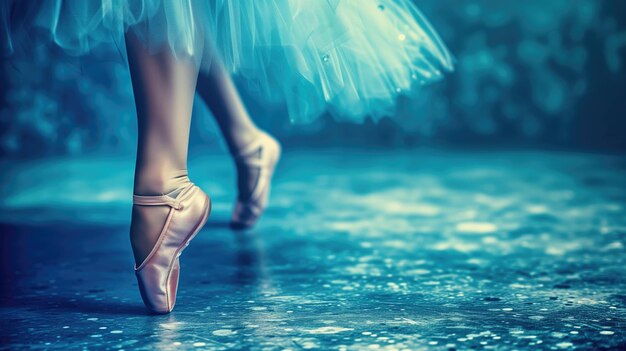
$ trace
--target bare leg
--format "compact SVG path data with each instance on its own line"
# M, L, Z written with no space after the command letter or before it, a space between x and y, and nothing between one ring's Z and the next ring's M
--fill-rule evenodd
M234 155L254 141L258 136L260 131L251 119L231 78L219 59L214 59L211 63L210 69L208 73L201 72L198 79L198 92L205 101L211 110L218 124L230 151Z
M260 131L251 118L230 76L219 59L214 59L208 73L201 72L198 79L198 92L210 108L217 122L232 155L238 155L245 148L258 138ZM237 165L239 198L243 200L249 196L258 179L258 170L244 167Z
M126 42L131 76L138 118L138 146L134 185L134 194L139 195L159 195L168 193L179 188L189 180L181 172L187 170L187 158L192 106L195 93L198 71L195 64L190 60L176 59L166 47L158 54L150 54L130 30L126 36ZM141 264L153 248L163 227L169 210L168 206L133 206L131 230L131 242L137 265Z

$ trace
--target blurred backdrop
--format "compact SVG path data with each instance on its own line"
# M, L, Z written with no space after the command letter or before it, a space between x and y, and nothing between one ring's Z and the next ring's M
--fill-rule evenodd
M484 0L417 0L417 4L445 39L456 60L456 71L440 83L416 89L412 94L401 97L395 115L375 123L371 122L360 125L337 121L327 115L310 125L291 125L282 107L255 100L246 94L246 81L238 81L252 113L259 124L277 134L287 146L358 146L378 148L400 148L422 146L531 147L577 149L623 153L626 148L626 2L621 0L536 0L518 1ZM135 113L128 69L119 48L102 46L89 57L73 58L50 45L38 44L28 50L3 59L0 71L0 153L6 157L28 157L98 153L120 153L134 150L136 134ZM220 148L221 141L208 111L200 99L196 99L192 132L192 149L199 147ZM45 42L39 33L32 33L29 45Z

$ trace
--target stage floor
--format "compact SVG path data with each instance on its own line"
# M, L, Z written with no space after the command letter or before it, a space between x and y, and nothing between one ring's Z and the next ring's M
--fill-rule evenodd
M133 157L96 157L25 162L2 161L0 192L2 255L2 349L168 350L173 349L214 350L238 349L247 350L467 350L472 349L527 350L626 348L626 157L530 151L466 151L377 152L328 150L287 152L278 170L270 208L257 228L245 233L229 231L227 224L233 196L233 169L226 155L195 156L190 163L191 178L213 197L214 211L208 223L181 258L181 280L176 310L168 316L147 315L137 290L128 238Z

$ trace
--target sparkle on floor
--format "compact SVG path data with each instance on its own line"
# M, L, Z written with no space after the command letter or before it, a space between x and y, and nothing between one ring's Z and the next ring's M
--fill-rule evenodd
M153 316L146 314L137 291L128 239L132 160L116 158L71 159L25 162L2 161L0 200L2 240L2 349L224 350L229 349L275 350L352 350L587 349L626 347L626 157L533 152L343 152L287 153L277 173L271 205L257 229L234 234L226 227L235 183L230 161L224 156L211 155L192 159L191 178L212 196L215 206L211 220L183 254L179 297L174 314Z

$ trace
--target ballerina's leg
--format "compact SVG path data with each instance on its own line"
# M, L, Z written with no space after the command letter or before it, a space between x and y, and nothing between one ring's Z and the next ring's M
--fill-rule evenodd
M280 145L275 139L257 127L250 116L230 75L217 55L212 52L205 52L203 67L210 67L205 72L201 71L198 80L198 92L210 108L224 137L230 152L236 160L238 196L232 218L231 225L236 228L248 228L254 224L265 208L267 201L273 170L280 156Z
M127 50L138 120L138 143L134 184L134 194L148 196L166 194L180 188L189 181L186 175L190 125L198 72L196 65L193 61L175 57L167 47L157 53L150 52L130 29L126 35ZM154 246L165 223L169 210L169 206L143 206L133 205L131 229L131 241L137 266L146 258Z
M199 75L197 91L210 108L230 151L233 155L237 155L242 150L253 142L258 138L260 131L253 121L248 112L230 75L225 69L221 61L212 53L205 53L206 60L212 60L208 63L209 69L206 71L201 71Z

